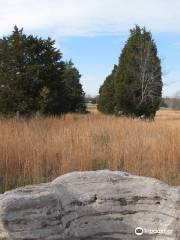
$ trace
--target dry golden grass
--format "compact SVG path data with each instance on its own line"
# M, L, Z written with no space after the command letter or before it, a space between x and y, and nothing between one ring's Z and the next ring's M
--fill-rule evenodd
M180 112L175 112L163 111L158 113L157 118L154 122L148 122L134 119L121 118L99 114L90 114L86 115L70 114L64 116L60 118L50 118L34 119L27 121L17 121L14 119L0 119L0 192L5 190L24 185L48 181L62 174L73 171L82 170L112 169L116 169L130 172L135 174L155 177L173 185L180 185Z

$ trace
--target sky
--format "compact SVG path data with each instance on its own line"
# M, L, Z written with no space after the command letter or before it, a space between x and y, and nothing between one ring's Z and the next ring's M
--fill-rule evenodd
M179 9L180 11L180 0L153 0L149 1L145 0L36 0L0 0L0 37L10 34L14 26L23 27L25 33L30 34L37 35L45 38L49 36L56 40L56 46L63 54L64 60L72 59L82 76L81 81L84 91L88 94L94 95L98 94L99 87L111 72L114 65L118 63L118 59L122 49L129 35L129 29L134 27L137 24L150 30L157 45L158 50L158 54L162 61L163 81L164 85L163 90L163 96L172 96L180 90L180 18Z

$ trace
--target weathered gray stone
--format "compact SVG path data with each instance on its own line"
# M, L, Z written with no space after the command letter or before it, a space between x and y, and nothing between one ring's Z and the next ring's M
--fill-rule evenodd
M76 172L64 175L50 183L20 188L0 195L0 239L9 240L77 240L94 240L98 239L111 240L115 239L124 240L138 239L175 240L180 240L180 187L172 187L155 179L144 177L135 176L122 172L106 171L88 172ZM135 227L142 227L145 233L141 236L135 235ZM147 230L159 230L164 232L157 234L153 234L147 233Z

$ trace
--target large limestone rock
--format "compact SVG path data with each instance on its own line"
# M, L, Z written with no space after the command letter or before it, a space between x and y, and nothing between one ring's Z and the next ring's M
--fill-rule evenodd
M99 171L95 172L76 172L59 177L51 183L25 187L10 191L0 195L0 239L9 240L79 240L94 240L98 239L111 240L115 239L124 240L138 239L175 240L180 240L180 188L169 186L155 179L144 177L135 176L122 172ZM135 228L142 227L144 232L139 231L139 236L135 234Z

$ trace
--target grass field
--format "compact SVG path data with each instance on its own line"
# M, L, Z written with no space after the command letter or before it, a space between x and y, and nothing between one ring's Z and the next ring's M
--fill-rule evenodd
M0 119L0 192L27 184L31 184L49 181L62 174L73 171L84 170L110 169L127 171L135 174L155 177L173 185L180 185L180 112L168 111L159 111L154 122L143 121L135 119L121 118L99 114L95 109L91 109L92 113L87 115L69 114L59 118L39 118L26 121L24 120L17 121L14 119Z

